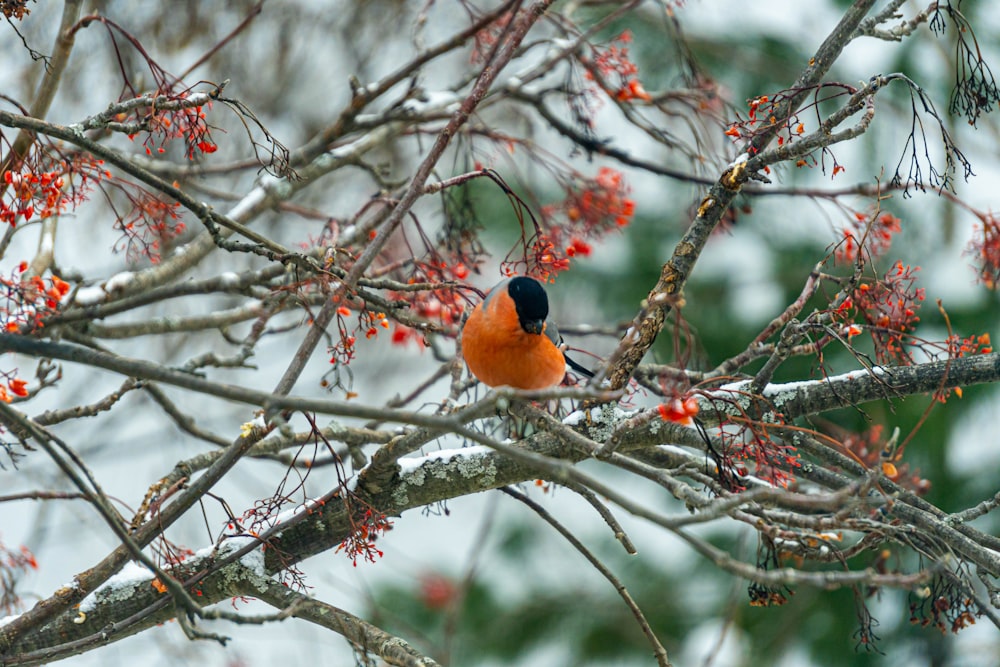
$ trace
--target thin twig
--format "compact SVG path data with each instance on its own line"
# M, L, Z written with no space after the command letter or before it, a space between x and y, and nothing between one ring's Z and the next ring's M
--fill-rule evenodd
M656 636L641 610L624 585L598 558L577 539L575 535L559 522L546 510L540 505L525 495L509 487L503 487L501 491L525 504L560 533L567 541L590 562L593 567L613 585L616 591L633 614L643 633L652 646L658 663L662 667L670 667L668 655L666 650Z

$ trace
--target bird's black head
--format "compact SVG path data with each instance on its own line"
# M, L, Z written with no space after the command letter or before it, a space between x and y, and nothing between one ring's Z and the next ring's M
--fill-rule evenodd
M547 295L541 283L532 278L519 276L511 279L508 285L508 292L515 305L519 320L523 329L530 333L541 334L549 311Z

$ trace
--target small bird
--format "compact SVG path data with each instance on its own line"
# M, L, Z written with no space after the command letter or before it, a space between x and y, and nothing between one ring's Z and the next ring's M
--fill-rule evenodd
M483 301L475 307L464 326L462 336L462 352L471 373L483 383L492 387L508 386L520 389L541 389L558 385L565 377L567 365L590 378L594 374L565 356L561 348L561 339L555 325L547 320L549 309L547 295L541 283L530 277L517 276L502 281L492 288Z

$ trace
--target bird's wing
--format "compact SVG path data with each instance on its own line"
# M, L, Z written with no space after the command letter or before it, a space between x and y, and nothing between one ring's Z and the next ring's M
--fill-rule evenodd
M589 378L594 377L594 372L581 365L565 354L564 342L555 323L551 320L547 320L544 333L555 345L563 351L563 355L568 365L575 371Z
M547 337L551 340L556 347L560 347L563 342L562 338L555 323L550 319L546 320L544 332Z

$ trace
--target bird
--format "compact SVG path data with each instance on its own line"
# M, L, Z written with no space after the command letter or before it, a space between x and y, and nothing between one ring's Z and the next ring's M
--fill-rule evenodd
M545 289L538 280L525 276L515 276L499 282L474 309L464 325L462 332L462 354L471 373L489 387L507 386L519 389L534 390L548 388L560 384L565 377L567 364L576 371L593 378L592 372L565 356L561 346L562 342L556 326L547 319L549 312L548 299Z

